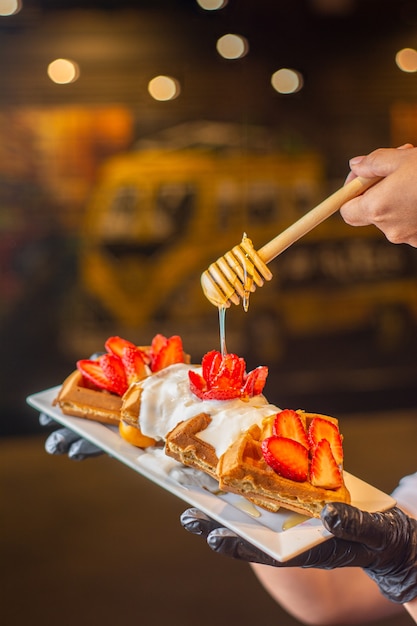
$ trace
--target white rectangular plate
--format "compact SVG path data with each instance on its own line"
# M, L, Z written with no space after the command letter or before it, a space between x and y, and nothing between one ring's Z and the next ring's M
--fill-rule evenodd
M156 456L151 451L141 450L129 444L121 438L116 428L85 419L63 415L59 408L52 405L60 387L59 386L28 396L27 401L33 408L48 415L60 424L71 429L132 469L183 500L190 505L198 508L220 523L226 526L277 560L283 562L323 542L331 536L318 519L308 519L300 523L300 517L293 513L284 509L277 513L271 513L254 506L241 497L233 494L214 494L200 487L194 486L185 486L172 478L168 472L176 462L162 455ZM351 494L353 505L370 512L386 510L395 506L395 499L350 474L345 472L345 483Z

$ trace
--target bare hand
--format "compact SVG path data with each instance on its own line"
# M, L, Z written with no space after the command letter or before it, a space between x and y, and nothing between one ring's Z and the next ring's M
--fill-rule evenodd
M396 149L378 149L365 156L355 157L350 160L351 171L346 182L357 176L369 177L384 176L382 180L359 197L345 203L342 207L340 212L345 222L353 226L362 226L372 224L379 228L392 243L406 243L417 248L417 149L410 144L406 144Z

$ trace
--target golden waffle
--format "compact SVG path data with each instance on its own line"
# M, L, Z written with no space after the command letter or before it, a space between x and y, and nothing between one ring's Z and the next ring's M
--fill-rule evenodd
M138 427L138 417L139 413L141 388L136 384L131 385L122 397L104 390L96 389L87 386L80 371L75 369L64 381L57 397L53 402L54 406L58 405L63 413L70 416L74 416L113 425L119 425L121 418L129 425ZM190 362L190 355L184 352L183 356L185 364ZM148 351L151 346L137 346L144 351Z
M166 440L165 449L166 454L185 465L201 470L218 480L218 474L217 472L219 460L212 446L198 437L198 433L205 429L211 421L210 415L202 413L194 417L177 425L168 435ZM274 512L278 510L279 506L275 506L266 499L257 494L256 496L246 498L254 504Z
M82 375L78 370L74 370L65 380L53 404L58 405L63 413L67 415L85 418L107 424L118 425L120 420L120 415L122 404L122 398L118 396L102 390L95 390L85 386Z
M337 501L350 502L349 493L344 484L336 489L329 489L313 486L309 481L299 482L281 477L265 462L260 445L264 439L272 434L272 426L276 413L263 420L261 427L255 424L237 438L234 442L219 459L213 446L198 437L212 421L210 415L202 412L177 424L165 437L165 450L167 455L186 465L203 471L219 481L219 488L224 491L233 492L274 513L282 507L311 516L318 517L322 508L326 502ZM105 423L119 425L120 420L140 430L140 411L142 388L140 382L130 386L122 398L108 392L91 389L84 384L82 374L76 369L64 382L54 404L58 404L64 413ZM318 415L301 412L299 414L307 430L312 419ZM337 424L337 419L323 415L319 416ZM256 417L256 409L254 409L254 422Z
M255 424L237 439L220 458L217 468L220 489L239 494L253 501L257 500L260 505L269 510L275 512L281 507L300 513L315 517L320 517L320 513L324 505L329 502L338 501L350 503L350 494L344 484L337 489L327 489L313 486L309 481L298 482L284 478L277 474L264 460L261 448L261 443L264 438L270 435L270 421L265 420L263 429ZM317 415L303 414L307 424ZM337 423L336 419L320 416Z
M140 404L142 389L139 383L131 384L123 396L122 400L121 411L121 417L123 421L130 425L134 426L138 426L139 415L140 409Z
M198 433L204 430L208 426L211 421L210 416L204 413L200 413L194 417L179 423L166 437L165 451L167 455L188 466L194 467L203 471L215 478L217 478L216 470L218 462L218 458L213 447L209 444L198 437Z

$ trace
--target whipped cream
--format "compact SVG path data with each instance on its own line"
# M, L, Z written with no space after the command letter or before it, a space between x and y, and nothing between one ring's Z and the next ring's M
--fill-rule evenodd
M201 400L190 391L188 372L191 369L201 374L201 366L196 366L184 364L174 364L150 376L139 383L142 389L140 412L140 428L143 434L157 440L164 441L167 435L178 423L196 416L201 413L207 413L211 418L211 422L205 430L198 433L199 438L212 445L218 458L222 455L231 444L246 430L255 423L260 424L264 418L280 411L278 407L269 403L263 395L257 395L247 400L243 400L239 398L230 400Z

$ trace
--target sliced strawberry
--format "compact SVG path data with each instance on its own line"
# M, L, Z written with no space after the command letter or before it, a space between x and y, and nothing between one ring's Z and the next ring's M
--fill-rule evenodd
M289 438L299 442L306 448L308 449L309 445L306 431L301 419L295 410L286 409L278 413L273 422L273 433L278 436Z
M108 388L109 382L102 369L98 361L89 359L78 360L76 364L77 368L81 373L84 379L87 383L86 386L98 389L110 390Z
M245 372L246 364L243 359L232 353L228 353L224 355L217 351L212 351L203 357L202 367L202 373L209 387L223 389L231 387L241 390L242 385Z
M246 368L246 364L244 359L232 353L228 353L223 355L219 352L214 350L204 354L202 361L202 375L200 376L193 373L190 377L190 381L191 391L201 399L211 399L226 400L240 397L245 398L260 394L264 387L268 373L268 368L263 366L257 368L248 374L245 373Z
M98 385L94 383L90 380L84 375L83 376L83 385L85 388L97 391L101 391L103 388L104 387L99 387Z
M166 345L167 341L167 337L161 334L156 334L153 338L151 343L150 350L151 357L155 357L160 350Z
M308 438L310 446L313 450L318 443L323 439L327 440L331 447L332 453L337 464L340 465L343 463L343 455L342 438L336 424L330 421L320 417L316 417L311 421L308 433Z
M274 435L263 440L261 446L264 458L267 464L278 474L283 477L298 482L303 482L307 480L308 476L308 451L303 445L296 441L283 437Z
M112 354L105 354L98 358L98 362L108 383L107 389L111 392L116 394L122 396L127 389L128 385L124 367L121 358Z
M242 392L242 387L246 364L244 360L232 353L223 355L219 352L214 350L205 354L202 360L202 377L194 372L190 377L191 391L197 395L200 399L209 400L228 400L240 397Z
M338 489L343 483L341 471L338 466L332 452L330 444L326 439L321 439L315 447L311 461L310 470L310 480L312 485L328 489Z
M189 370L188 374L190 383L190 389L192 393L202 400L204 400L204 393L207 392L207 386L206 382L203 377L193 370Z
M215 371L213 367L210 373L210 378L206 379L209 387L212 388L224 389L233 388L240 391L243 385L243 379L246 366L245 361L234 354L230 353L221 356L221 360L216 359L213 363L216 363L217 367Z
M188 373L190 382L190 391L202 400L229 400L240 397L241 393L240 390L233 387L217 388L219 387L209 388L204 378L191 369Z
M222 401L229 400L241 397L240 389L236 389L232 387L227 388L213 388L208 390L203 393L203 400L220 400Z
M202 376L205 381L212 381L216 375L221 365L222 360L222 356L220 352L215 350L212 350L204 355L202 359Z
M184 356L182 340L180 336L176 335L166 338L161 335L156 335L153 340L151 350L151 363L150 365L152 372L156 372L175 363L184 363Z
M141 380L148 376L149 371L145 363L145 359L142 351L134 345L132 346L127 345L123 348L121 358L124 367L128 385Z
M249 397L262 394L266 381L268 374L268 368L265 366L260 366L248 373L244 378L244 384L242 390L242 394Z
M135 344L118 336L114 336L108 338L105 343L105 347L108 352L113 354L121 358L123 351L126 347L136 348Z

